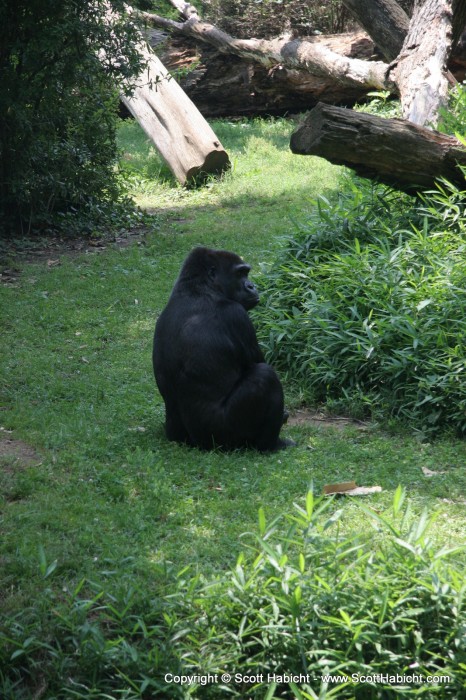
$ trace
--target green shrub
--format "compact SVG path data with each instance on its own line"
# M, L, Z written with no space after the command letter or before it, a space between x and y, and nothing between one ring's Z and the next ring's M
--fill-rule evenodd
M392 514L382 516L361 505L361 516L366 522L367 536L344 536L338 526L344 511L335 509L335 502L307 495L305 507L296 506L282 531L277 520L267 529L263 512L259 513L260 533L248 557L240 556L235 570L222 581L181 591L179 599L186 611L175 626L178 651L182 653L184 673L239 674L243 677L260 674L256 682L236 680L227 686L211 685L194 697L213 698L229 696L245 698L367 698L460 697L466 678L466 667L464 595L466 591L464 574L447 560L448 550L435 548L426 531L434 518L413 518L403 504L404 494L399 487L394 497ZM354 682L361 676L398 676L418 676L411 681ZM444 683L424 685L419 677L448 676ZM338 681L324 680L327 674L345 676ZM382 530L385 536L382 547L377 542ZM292 682L280 676L297 676Z
M142 70L142 61L137 52L136 44L139 33L126 14L122 0L75 2L26 2L22 0L8 0L0 7L0 75L2 87L0 97L0 231L9 236L49 228L68 228L59 215L90 214L95 219L100 217L103 204L116 201L121 193L115 165L117 157L116 134L118 90L127 88L127 81Z
M130 562L108 562L105 587L84 580L73 589L53 593L48 581L57 574L57 562L47 562L43 549L38 553L43 585L33 605L4 620L0 629L0 694L6 700L29 700L33 697L46 697L51 700L122 698L129 700L156 698L275 698L324 699L460 698L466 679L466 624L464 572L455 558L459 550L437 547L427 532L435 517L413 516L401 487L397 488L390 511L382 514L360 504L364 534L345 534L344 511L337 509L335 500L308 494L303 505L267 526L263 509L259 511L259 534L249 536L249 553L240 555L235 568L214 581L180 572L169 594L159 596L135 586ZM385 681L357 682L361 676L386 676ZM183 686L171 677L181 675L192 677ZM442 682L426 683L428 676L442 676ZM227 686L221 674L232 675ZM394 675L412 680L389 680ZM209 673L212 681L202 682Z
M279 259L264 275L266 306L261 313L260 333L269 360L289 379L298 383L307 399L361 412L371 411L409 421L416 428L429 433L448 426L463 435L466 431L465 337L466 329L465 193L444 182L420 201L386 188L363 181L348 180L336 204L319 199L308 222L296 226L296 232L288 239Z

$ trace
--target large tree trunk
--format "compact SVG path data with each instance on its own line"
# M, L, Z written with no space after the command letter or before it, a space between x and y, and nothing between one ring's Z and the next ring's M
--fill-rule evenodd
M153 53L144 52L149 66L130 97L122 95L121 100L137 120L181 184L187 184L204 178L209 174L218 174L229 167L229 158L215 134L202 115L176 82L168 73L161 61Z
M400 5L394 0L343 0L343 4L347 7L362 27L366 30L382 53L387 61L393 60L400 52L409 28L409 17Z
M306 71L287 68L281 65L272 70L255 61L245 61L239 57L223 53L206 44L199 44L192 39L176 35L171 38L155 29L150 35L150 40L165 66L176 78L182 88L205 117L221 117L294 114L309 110L319 102L349 106L366 99L369 88L348 86L334 80L317 77ZM375 52L374 44L364 31L318 37L334 51L350 58L370 60ZM462 82L466 77L466 36L464 43L460 42L451 57L449 67L458 82Z
M436 124L440 107L446 105L448 92L447 62L451 51L453 31L452 22L452 3L445 0L426 0L423 4L419 3L415 8L403 46L392 71L393 77L400 91L403 117L417 124Z
M356 58L350 59L334 51L318 37L309 37L301 39L289 35L268 39L240 39L233 37L211 24L200 20L196 9L181 0L170 0L188 18L183 22L176 22L151 13L139 13L145 20L154 26L210 44L222 52L235 55L246 60L259 62L268 69L282 66L290 69L307 71L316 77L338 82L344 85L361 89L371 89L396 91L396 86L387 76L387 64L382 61L367 61Z
M466 151L456 139L400 119L386 119L320 103L311 111L303 124L293 133L290 144L292 152L297 154L321 156L334 163L348 166L364 177L374 178L407 191L415 191L433 186L436 178L442 177L464 188L464 175L457 165L466 166Z

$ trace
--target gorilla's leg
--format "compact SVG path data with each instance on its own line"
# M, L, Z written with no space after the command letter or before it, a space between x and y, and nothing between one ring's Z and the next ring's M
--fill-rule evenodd
M272 367L265 363L258 363L251 368L241 379L223 403L223 413L224 439L228 446L246 446L253 447L261 451L270 451L286 446L279 438L280 429L283 423L284 415L284 400L282 386L278 377Z

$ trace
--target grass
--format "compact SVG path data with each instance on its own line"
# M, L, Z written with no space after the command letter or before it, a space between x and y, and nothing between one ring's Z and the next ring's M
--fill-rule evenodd
M24 265L15 284L0 287L2 318L1 424L7 436L35 447L37 458L27 465L4 455L1 459L1 507L0 594L4 620L23 630L23 640L40 638L45 646L63 622L51 613L69 595L75 602L85 591L105 589L108 595L123 598L138 590L140 619L147 619L155 599L173 589L176 572L188 566L207 577L230 568L249 539L241 536L256 529L258 508L263 507L268 521L303 500L311 485L318 494L326 483L355 479L361 486L381 485L384 491L363 502L381 515L390 509L396 486L404 486L415 515L425 509L438 513L431 535L441 546L462 543L465 525L466 443L450 438L422 444L407 433L392 436L371 427L361 431L356 425L340 430L306 425L286 428L284 433L297 441L297 448L266 456L254 452L204 453L166 442L163 433L163 407L153 380L150 357L154 322L166 300L183 259L196 243L234 250L254 264L253 275L260 283L259 262L269 262L293 219L302 215L311 197L337 189L340 170L314 158L298 159L287 152L287 141L292 125L284 120L213 124L233 160L232 172L201 190L185 191L169 180L136 125L127 121L120 130L127 166L138 202L158 213L152 230L141 244L128 247L109 246L102 252L73 257L62 255L58 266L40 262ZM357 501L348 499L331 506L344 508L341 526L345 532L366 532L370 520ZM37 696L38 687L13 689L4 682L4 697L19 699ZM73 697L103 697L96 680L96 692ZM44 697L72 697L49 689ZM123 608L118 619L130 625ZM8 675L7 667L0 668L0 681ZM154 172L163 182L149 180ZM435 473L425 477L425 467Z
M331 192L335 189L340 169L318 158L298 158L289 151L289 139L294 126L293 122L282 119L272 119L267 121L257 120L217 121L212 124L214 131L227 150L231 161L231 169L220 180L214 179L204 188L197 190L187 190L177 185L169 171L141 131L130 121L123 122L119 132L120 143L124 153L123 167L132 184L136 202L151 211L161 208L188 210L196 206L196 220L194 226L203 229L204 219L197 221L198 216L214 207L220 209L214 236L239 226L247 224L250 234L275 236L290 226L290 215L303 206L317 193ZM271 212L265 221L262 215L254 220L258 201Z

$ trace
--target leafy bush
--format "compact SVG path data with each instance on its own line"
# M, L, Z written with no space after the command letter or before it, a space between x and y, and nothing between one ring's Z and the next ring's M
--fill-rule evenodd
M259 512L259 530L247 555L241 554L234 569L214 582L180 573L172 594L150 600L146 592L134 589L132 575L110 579L106 588L82 581L74 591L55 595L45 588L40 606L24 610L13 619L7 619L0 633L0 690L5 700L21 700L45 693L48 698L177 698L298 698L302 700L321 698L460 698L466 679L465 619L465 576L453 559L458 550L436 547L427 532L435 517L413 516L400 487L395 492L391 512L382 514L360 505L367 535L344 535L344 512L335 508L335 501L308 493L304 506L267 526L262 508ZM45 587L55 572L55 562L48 563L42 551L39 561ZM179 674L193 677L183 686L171 679ZM360 676L386 676L385 680L358 682ZM425 683L429 676L443 677L441 681ZM221 674L231 674L231 681L226 685ZM386 679L394 676L411 678L407 681ZM341 678L325 679L330 674Z
M399 99L393 99L389 92L390 91L376 91L367 93L367 98L372 98L354 107L357 111L374 115L390 119L391 118L401 118L401 105Z
M296 226L296 233L288 239L279 259L264 275L266 307L261 313L261 338L269 359L281 373L299 384L306 399L357 412L372 412L409 421L427 434L448 426L463 435L466 431L465 337L466 329L465 192L445 182L418 201L381 186L349 179L336 204L319 199L308 222Z
M2 89L0 96L0 226L4 233L27 232L61 224L56 214L94 210L103 203L115 201L121 195L116 169L116 129L118 90L127 88L127 80L141 71L142 63L136 49L138 31L126 15L122 1L89 0L85 2L31 2L7 0L0 9L0 42L2 49L0 60L0 74Z
M179 622L178 643L183 652L185 672L221 673L225 671L246 676L262 674L256 682L203 689L202 698L224 697L227 688L232 697L269 698L406 698L427 696L420 677L449 676L447 683L429 685L428 697L458 698L466 680L464 631L466 623L464 603L465 582L459 568L446 562L447 549L435 549L426 532L432 520L426 514L415 520L404 505L404 493L399 487L394 495L392 516L384 516L360 506L367 527L374 526L373 533L364 538L339 534L339 523L344 511L334 509L333 502L308 494L304 508L299 506L287 517L288 529L280 534L277 520L267 529L263 512L259 513L260 532L250 558L240 556L235 570L224 580L193 590L189 588L182 594L190 625L184 617ZM356 677L382 675L418 676L414 682L394 682L356 683ZM386 537L382 547L372 544L383 530ZM339 682L325 681L326 674L345 676ZM279 676L297 676L293 682Z

